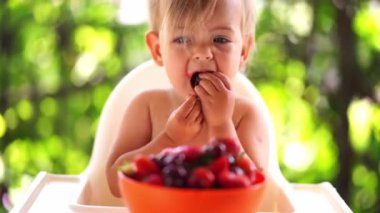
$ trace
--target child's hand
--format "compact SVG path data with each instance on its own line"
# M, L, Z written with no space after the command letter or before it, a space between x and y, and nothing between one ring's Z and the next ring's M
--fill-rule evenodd
M175 110L171 114L166 125L166 132L169 137L176 143L186 143L192 139L201 129L203 118L201 106L200 102L196 96L192 95L180 106Z
M195 87L195 92L199 97L201 101L202 109L203 114L207 123L210 128L223 126L231 122L235 101L234 93L232 92L230 83L228 79L222 74L218 72L213 72L209 73L201 73L200 76L201 80L198 86Z

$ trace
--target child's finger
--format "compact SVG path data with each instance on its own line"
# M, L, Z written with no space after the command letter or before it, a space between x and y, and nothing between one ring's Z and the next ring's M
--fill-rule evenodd
M201 100L202 101L209 96L207 92L206 92L204 88L198 85L198 86L195 87L194 90L196 94Z
M220 78L215 75L214 72L212 73L204 73L200 74L200 78L203 80L208 80L213 84L214 88L218 91L222 91L225 86L224 85Z
M222 81L225 87L229 90L231 90L231 84L229 79L223 74L219 72L214 72L217 77Z
M201 102L202 101L198 100L195 107L196 107L197 113L197 114L194 120L194 123L201 123L203 120L204 115L203 115L202 111L202 107Z
M201 124L203 121L204 117L202 113L199 113L194 122L194 123L199 124Z
M200 113L201 115L201 106L199 101L197 100L195 104L194 105L194 106L186 119L187 119L192 122L194 122L199 115Z
M202 87L208 95L213 95L217 90L212 81L207 79L202 79L199 84L198 86Z
M186 118L191 112L196 102L196 97L192 95L178 108L178 112L177 112L181 119L186 119Z

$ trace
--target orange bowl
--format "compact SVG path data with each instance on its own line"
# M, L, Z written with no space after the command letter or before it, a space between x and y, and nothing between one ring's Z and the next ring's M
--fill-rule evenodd
M239 213L252 213L257 211L262 200L265 186L265 181L261 183L245 188L213 189L189 189L168 187L142 183L125 176L122 172L118 172L119 188L124 202L131 212L132 213L163 212L161 213L208 213L212 212L223 213L230 213L234 212Z

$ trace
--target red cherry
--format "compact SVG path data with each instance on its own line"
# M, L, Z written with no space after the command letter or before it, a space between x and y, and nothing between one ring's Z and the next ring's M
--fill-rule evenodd
M256 170L257 171L253 171L249 176L249 177L251 184L252 185L264 182L265 178L265 177L262 171Z
M136 156L133 162L135 164L136 168L136 175L135 175L137 179L141 179L151 174L160 174L160 169L157 163L148 157L143 155L139 155L137 156Z
M226 171L226 170L220 173L218 177L218 181L221 186L221 187L226 188L246 187L248 187L250 184L251 183L248 177L244 175L238 175L230 171Z
M235 187L247 187L251 185L251 183L248 177L244 175L243 176L237 175L233 180L232 185Z
M237 165L238 166L243 169L245 174L248 176L253 172L255 171L255 166L251 160L247 157L241 157L239 158L238 158L236 163Z
M213 173L209 170L208 169L203 167L199 167L199 168L194 169L191 175L188 180L188 185L189 187L198 188L210 188L214 185L215 181L215 177Z
M210 156L212 158L216 158L221 156L227 154L227 148L225 144L221 143L220 144L218 140L215 140L210 143L211 144L206 144L203 148L203 153L206 155Z
M240 152L240 146L237 141L233 139L226 138L224 139L216 139L217 143L220 143L225 145L226 147L226 152L234 156L238 156Z
M200 147L192 146L183 146L183 148L181 150L185 157L185 161L188 162L193 162L197 160L198 160L202 153L202 151Z
M208 166L209 170L210 170L216 175L217 175L221 172L229 169L229 161L227 157L228 156L222 156L212 161Z
M161 176L157 174L151 174L149 175L143 179L143 182L150 184L157 185L164 185L164 182L162 176Z
M232 166L231 168L230 166L230 171L239 176L245 176L245 173L243 169L238 166Z

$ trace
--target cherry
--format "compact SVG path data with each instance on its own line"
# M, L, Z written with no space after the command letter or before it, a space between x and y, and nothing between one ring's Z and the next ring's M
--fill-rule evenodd
M143 155L137 155L133 162L136 168L136 172L135 176L137 179L141 179L151 174L160 174L160 169L156 162L152 160L148 157Z
M187 183L189 187L196 188L210 188L214 185L215 181L215 177L213 173L208 169L204 167L199 167L195 169L194 169L190 177L189 178Z
M172 164L165 166L162 170L162 174L164 178L164 182L166 186L180 187L184 187L186 184L187 177L188 173L186 169L183 166L179 165Z
M227 152L232 155L234 156L238 156L240 152L240 145L237 143L238 142L232 139L228 139L228 138L226 139L216 139L214 140L218 143L224 144L226 147Z
M219 143L216 141L214 141L214 142L210 144L206 144L204 147L203 151L205 154L206 155L211 156L213 158L217 158L225 154L226 154L227 148L227 146L225 144Z
M236 163L236 157L233 156L229 154L226 155L226 156L228 160L229 164L229 165L234 166Z
M156 185L164 185L164 182L162 176L158 174L151 174L149 175L143 179L143 182Z
M163 160L163 164L164 166L167 165L171 164L182 165L184 162L186 157L184 153L180 152L172 152L174 153L170 153L165 156Z
M247 187L251 185L250 179L246 176L242 175L237 175L232 181L232 183L231 183L233 187Z
M201 80L199 76L199 72L195 72L192 76L190 81L191 83L192 88L193 88L199 84L200 80Z
M152 154L148 156L140 155L136 156L132 162L127 162L119 168L125 175L139 181L151 184L159 185L163 185L171 187L210 188L224 188L245 187L263 182L265 179L264 173L256 168L253 162L247 157L240 154L240 145L234 139L215 139L202 147L185 145L174 148L166 149L157 154Z
M216 175L217 175L221 172L229 169L229 162L227 156L222 156L212 161L208 166L208 168Z
M232 166L230 169L230 171L237 175L241 176L245 175L245 173L243 169L238 166Z
M174 153L174 149L172 148L166 148L164 149L160 152L158 154L154 154L150 155L150 158L154 160L160 167L161 169L165 166L164 159L169 155L173 153Z
M253 171L249 176L249 177L251 184L252 185L264 182L265 178L264 174L261 171L257 170L255 171Z
M252 161L247 157L242 157L238 158L236 163L239 167L243 169L245 174L249 176L251 173L255 171L255 167Z
M181 150L185 157L185 161L188 163L190 163L194 162L198 160L202 153L202 152L201 148L194 146L184 146L182 150Z
M245 187L249 186L251 183L250 179L246 176L242 175L238 175L230 171L225 170L220 173L217 178L218 178L218 182L222 188L228 188Z

